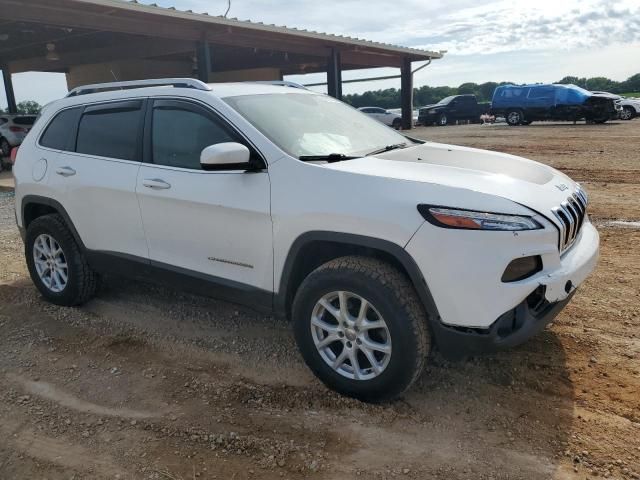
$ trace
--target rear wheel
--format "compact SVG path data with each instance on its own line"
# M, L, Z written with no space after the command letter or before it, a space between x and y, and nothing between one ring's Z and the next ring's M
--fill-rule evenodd
M506 120L509 126L517 126L522 124L524 120L524 116L522 111L520 110L511 110L507 112L506 116Z
M400 272L386 263L370 258L353 256L336 259L318 268L305 279L297 292L292 309L295 337L305 362L323 383L340 393L366 401L377 402L392 399L409 388L421 372L430 348L426 315L409 280Z
M395 130L400 130L402 126L402 120L399 118L397 118L393 120L392 124L392 128L397 129Z
M632 107L628 106L624 106L622 111L620 114L620 118L623 120L629 120L633 119L635 115L635 111Z
M98 275L90 268L85 257L61 216L56 214L52 214L37 218L28 226L25 242L25 256L30 275L34 283L44 298L55 304L66 306L74 306L87 302L95 293L98 286Z

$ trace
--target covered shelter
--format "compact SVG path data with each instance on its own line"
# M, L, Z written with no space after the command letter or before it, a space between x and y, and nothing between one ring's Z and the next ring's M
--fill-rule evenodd
M413 84L412 63L442 58L441 53L380 43L354 38L185 11L142 4L136 1L106 0L0 0L0 63L9 110L16 111L16 104L11 74L29 71L65 73L69 90L82 84L166 77L194 77L206 82L272 80L282 80L284 75L326 72L328 94L338 98L342 96L342 71L383 67L394 67L400 69L403 127L411 129Z

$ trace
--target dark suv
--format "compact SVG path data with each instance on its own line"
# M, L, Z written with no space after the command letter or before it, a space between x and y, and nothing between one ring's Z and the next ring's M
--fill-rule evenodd
M597 95L574 85L546 84L536 84L519 86L511 85L500 86L495 89L491 106L491 115L504 116L509 125L527 125L536 120L563 120L574 121L583 119L590 123L603 123L619 116L618 108L612 99L602 95Z

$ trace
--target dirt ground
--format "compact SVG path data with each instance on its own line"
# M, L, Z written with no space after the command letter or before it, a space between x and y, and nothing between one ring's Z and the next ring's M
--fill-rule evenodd
M99 296L81 308L60 308L42 301L27 276L10 194L0 192L0 479L202 479L299 478L526 479L640 478L640 229L611 226L610 220L640 220L640 120L595 126L542 124L519 128L480 125L419 128L412 133L431 140L511 152L548 163L582 181L591 195L591 214L600 227L602 251L598 268L550 328L518 349L451 364L435 356L413 390L392 404L374 406L341 397L325 389L304 367L287 324L237 306L118 278L108 278Z

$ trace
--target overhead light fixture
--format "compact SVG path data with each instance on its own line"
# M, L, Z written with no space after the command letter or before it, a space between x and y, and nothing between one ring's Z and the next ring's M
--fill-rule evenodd
M48 43L46 46L47 52L46 56L46 60L51 61L59 61L60 59L59 55L58 54L55 49L56 49L56 45L52 43Z

